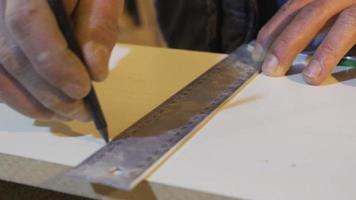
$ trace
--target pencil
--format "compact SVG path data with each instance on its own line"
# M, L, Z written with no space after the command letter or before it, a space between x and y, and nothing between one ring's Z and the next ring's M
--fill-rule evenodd
M48 0L49 5L53 12L57 21L58 25L64 36L67 42L70 49L79 57L81 61L85 64L85 61L81 49L73 31L61 0ZM91 113L96 127L101 136L108 144L109 140L107 124L105 117L103 113L93 85L92 85L91 89L88 95L84 99L84 101Z

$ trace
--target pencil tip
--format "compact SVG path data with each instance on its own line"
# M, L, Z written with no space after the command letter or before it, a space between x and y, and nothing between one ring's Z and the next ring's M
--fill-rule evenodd
M107 128L103 128L98 130L100 134L106 143L109 143L110 142L109 138L108 129Z

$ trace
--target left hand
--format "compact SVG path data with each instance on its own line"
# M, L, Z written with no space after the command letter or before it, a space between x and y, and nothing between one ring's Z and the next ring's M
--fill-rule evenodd
M271 76L283 76L289 69L293 61L296 57L318 34L328 23L332 24L331 28L324 40L314 54L313 58L310 63L303 71L303 75L306 82L313 85L319 85L330 75L333 69L347 52L356 44L356 0L289 0L265 26L261 30L258 35L257 42L264 48L269 50L262 68L264 73Z

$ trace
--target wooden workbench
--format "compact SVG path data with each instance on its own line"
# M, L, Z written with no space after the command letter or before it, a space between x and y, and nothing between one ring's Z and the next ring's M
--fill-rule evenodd
M316 87L306 85L299 74L277 79L260 75L232 100L184 146L132 192L124 192L67 177L64 173L104 145L90 124L35 122L12 111L4 105L0 105L0 179L91 198L102 199L164 199L175 200L198 199L208 200L223 199L352 199L356 199L356 174L355 170L356 134L354 126L356 122L353 106L356 99L356 84L354 71L336 73L324 86ZM112 138L194 79L225 56L225 55L125 45L118 45L113 54L110 65L112 70L108 80L96 86L109 121Z

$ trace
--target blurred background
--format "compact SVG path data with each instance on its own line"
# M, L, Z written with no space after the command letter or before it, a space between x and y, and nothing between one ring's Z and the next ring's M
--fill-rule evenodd
M160 32L157 22L156 17L154 5L154 0L130 0L125 2L125 10L123 14L119 20L119 25L120 31L118 41L121 43L125 43L145 45L162 47L166 45L165 44Z

